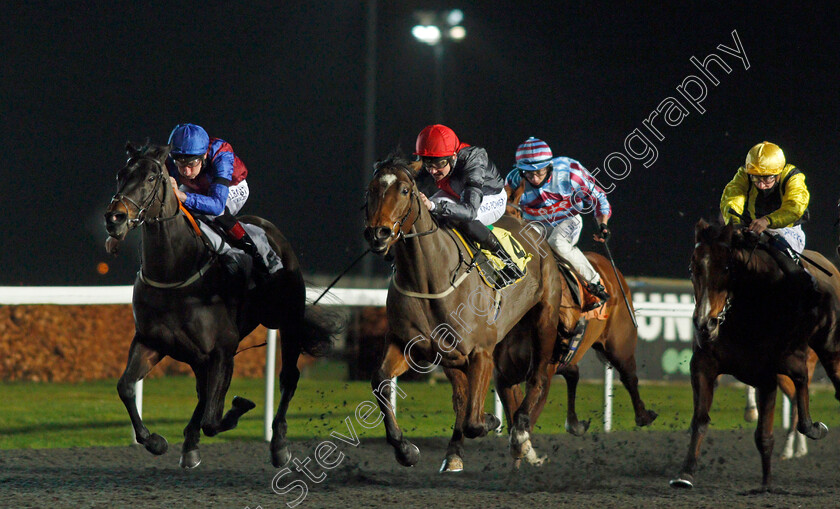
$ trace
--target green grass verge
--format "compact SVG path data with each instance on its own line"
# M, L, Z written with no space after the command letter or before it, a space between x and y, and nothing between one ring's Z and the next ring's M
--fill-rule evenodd
M126 445L130 442L131 432L128 416L116 393L116 380L108 380L75 384L14 382L0 383L0 390L4 395L4 407L0 415L0 449L65 447L103 445L108 446ZM289 413L289 437L295 439L326 437L334 430L346 432L345 417L353 418L356 431L363 437L383 437L383 426L368 430L355 423L354 411L361 402L374 400L368 382L343 382L345 367L338 363L325 361L301 380ZM146 381L144 392L143 415L149 430L164 435L172 444L181 442L183 429L197 404L193 377L168 377ZM398 419L408 437L430 437L449 436L454 418L451 406L451 391L448 383L418 383L400 383L407 396L398 402ZM686 382L668 385L643 385L640 390L647 406L659 413L659 418L647 431L687 430L692 410L691 388ZM263 436L264 380L234 379L228 395L227 406L232 395L241 395L256 402L258 406L241 420L238 428L213 438L202 438L203 443L236 440L261 440ZM713 429L754 429L754 424L743 422L744 388L724 385L717 389L711 415ZM562 378L555 378L548 402L537 426L537 433L563 433L567 393ZM591 432L603 431L603 386L599 384L581 384L578 389L577 411L580 419L592 419ZM832 390L826 387L812 388L811 410L814 417L833 427L840 425L840 416ZM636 429L629 397L623 387L616 381L612 430ZM780 402L777 406L776 427L781 426ZM487 409L493 411L492 393L487 400Z

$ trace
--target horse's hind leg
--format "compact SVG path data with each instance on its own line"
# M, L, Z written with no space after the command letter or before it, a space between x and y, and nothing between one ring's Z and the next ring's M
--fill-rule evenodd
M583 421L579 421L576 413L576 391L579 380L579 367L576 365L566 365L557 372L565 378L567 389L567 414L565 424L565 430L569 433L575 436L581 436L585 434L590 424L589 420Z
M773 382L761 387L757 387L757 400L759 413L755 435L755 443L761 457L762 469L762 487L765 489L769 488L771 477L771 466L772 452L774 445L773 425L776 395L776 385L774 380Z
M286 415L291 401L295 393L300 376L300 372L297 366L297 362L301 352L301 348L297 337L292 337L291 333L281 332L281 357L282 367L279 375L280 389L280 402L272 424L272 436L270 446L272 464L278 468L282 467L290 461L292 456L289 450L286 438L287 432L287 424Z
M118 393L128 412L135 434L137 442L143 445L150 452L156 455L160 455L166 452L168 445L167 441L161 436L155 433L151 434L143 423L138 411L135 400L135 383L143 378L163 357L160 352L151 349L138 342L136 335L131 344L126 368L119 381L117 387Z
M464 438L463 428L467 413L468 395L468 383L466 374L461 369L447 368L444 371L452 387L452 403L456 418L452 436L447 447L446 456L440 469L440 473L451 472L459 472L463 470L464 448L463 450Z
M787 372L785 373L792 381L795 388L796 397L795 399L799 420L797 428L799 432L803 434L807 437L816 440L821 439L827 434L828 430L827 426L821 422L815 422L811 420L809 404L810 404L809 385L809 375L807 363L807 358L803 358L799 355L795 355L788 358L786 361Z
M394 449L397 461L404 466L414 466L420 459L419 449L404 437L397 423L394 411L390 404L391 390L390 379L398 376L405 372L409 367L401 348L395 343L395 339L389 332L386 342L387 346L385 356L380 367L374 374L371 381L372 388L384 417L387 441Z
M691 360L691 382L693 394L693 401L694 409L690 427L691 436L688 450L679 474L677 478L670 481L670 485L675 488L693 488L693 476L696 471L700 448L710 422L709 413L713 399L716 378L718 374L714 362L709 355L699 351L695 351Z

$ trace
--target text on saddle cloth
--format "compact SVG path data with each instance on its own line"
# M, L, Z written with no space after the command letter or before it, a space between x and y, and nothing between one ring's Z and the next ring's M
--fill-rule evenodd
M501 289L520 281L527 273L527 263L533 258L533 254L526 252L519 241L510 234L507 230L494 226L491 232L497 239L504 249L512 263L512 266L492 253L486 250L480 250L489 263L480 263L476 265L485 284L495 289ZM470 257L475 256L475 247L462 236L457 230L452 230L464 245Z

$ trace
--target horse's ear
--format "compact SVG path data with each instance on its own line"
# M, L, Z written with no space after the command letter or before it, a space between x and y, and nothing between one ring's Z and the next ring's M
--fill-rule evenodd
M733 235L735 228L734 224L730 221L721 231L720 240L726 244L731 244Z
M709 227L709 223L706 222L702 217L695 226L695 242L700 242L700 238L701 232Z
M126 141L126 153L129 158L136 156L140 151L140 147L130 141Z
M169 154L172 149L172 145L166 145L162 146L151 146L146 154L156 159L162 163L165 161Z
M378 172L382 166L383 161L381 160L377 160L373 165L374 174Z
M413 161L409 163L408 168L411 172L412 178L416 179L420 170L422 165L422 161L420 160L416 160L418 161Z

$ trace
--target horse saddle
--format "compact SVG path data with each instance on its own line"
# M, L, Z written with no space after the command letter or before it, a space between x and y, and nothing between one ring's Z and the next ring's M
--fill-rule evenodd
M573 299L578 306L583 307L592 299L597 300L597 297L593 296L586 290L586 285L582 284L583 279L581 275L573 268L569 262L555 253L553 253L559 270L570 288ZM584 313L581 318L590 319L606 320L609 316L606 312L606 302L600 306Z
M527 273L527 264L534 256L524 250L521 243L506 230L495 226L490 230L505 250L509 259L508 263L489 251L483 250L472 241L468 239L455 229L452 230L464 245L473 262L477 266L484 283L497 290L511 285L521 280Z

